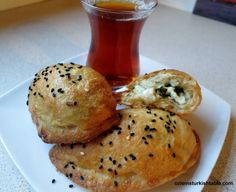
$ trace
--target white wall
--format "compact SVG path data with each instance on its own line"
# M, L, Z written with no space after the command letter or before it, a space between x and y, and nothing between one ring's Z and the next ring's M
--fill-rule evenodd
M196 0L159 0L159 3L162 4L173 7L179 9L190 12L192 12L195 4L196 2Z
M38 2L42 1L44 0L0 0L0 11L9 9L25 5Z

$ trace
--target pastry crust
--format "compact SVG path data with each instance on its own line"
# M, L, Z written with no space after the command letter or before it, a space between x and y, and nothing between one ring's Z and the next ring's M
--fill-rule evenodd
M69 144L79 142L86 142L97 136L102 132L108 129L119 121L116 111L116 102L112 95L112 90L104 77L92 69L72 63L66 64L57 64L46 68L35 74L35 78L30 86L28 98L29 110L31 114L33 121L37 125L38 134L45 143L65 143Z
M147 107L164 109L168 111L176 113L180 115L188 114L192 112L197 109L201 102L202 97L201 93L201 89L198 83L191 76L186 73L171 69L173 70L166 70L156 71L138 78L132 82L128 85L128 91L127 91L121 95L121 104L123 104L135 108Z
M100 192L142 191L153 188L173 179L179 175L185 172L198 161L200 153L200 142L197 134L193 131L188 122L173 114L159 109L125 109L118 112L121 118L120 124L114 127L94 140L86 144L66 145L56 145L50 151L49 155L52 162L60 172L64 174L74 182L93 191Z

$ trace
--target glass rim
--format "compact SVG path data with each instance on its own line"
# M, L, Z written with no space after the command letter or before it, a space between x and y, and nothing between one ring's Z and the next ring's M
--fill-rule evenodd
M98 11L110 13L121 14L132 14L147 13L153 11L156 6L157 8L158 2L159 1L155 0L155 4L150 8L146 9L128 10L114 10L106 8L98 7L95 6L89 3L84 0L80 0L82 4L83 4L89 7Z

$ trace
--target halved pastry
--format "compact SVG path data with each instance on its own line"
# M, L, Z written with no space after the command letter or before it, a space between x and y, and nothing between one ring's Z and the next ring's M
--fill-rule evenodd
M187 114L193 111L197 108L200 103L202 98L200 86L198 84L191 76L186 73L180 71L174 70L162 70L160 71L156 71L139 78L135 80L128 85L128 91L127 91L121 95L121 103L125 105L130 106L134 108L147 107L155 108L159 108L179 114Z
M200 143L197 135L186 121L182 119L178 116L162 110L154 109L124 109L119 112L121 119L120 125L114 127L94 140L86 144L66 145L57 145L52 148L49 155L52 162L60 172L64 174L70 179L76 183L93 191L100 192L137 191L141 191L153 188L173 179L179 175L185 172L198 161L200 153Z

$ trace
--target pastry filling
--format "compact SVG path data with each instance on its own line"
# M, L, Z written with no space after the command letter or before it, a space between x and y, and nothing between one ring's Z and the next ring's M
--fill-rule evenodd
M154 102L159 99L168 99L173 101L179 105L185 105L191 97L191 94L189 90L188 91L183 87L188 83L193 83L191 82L186 82L179 78L175 76L175 77L171 76L168 74L163 74L150 78L142 81L138 84L134 86L133 92L133 96L136 98L142 98L146 103L150 103Z

